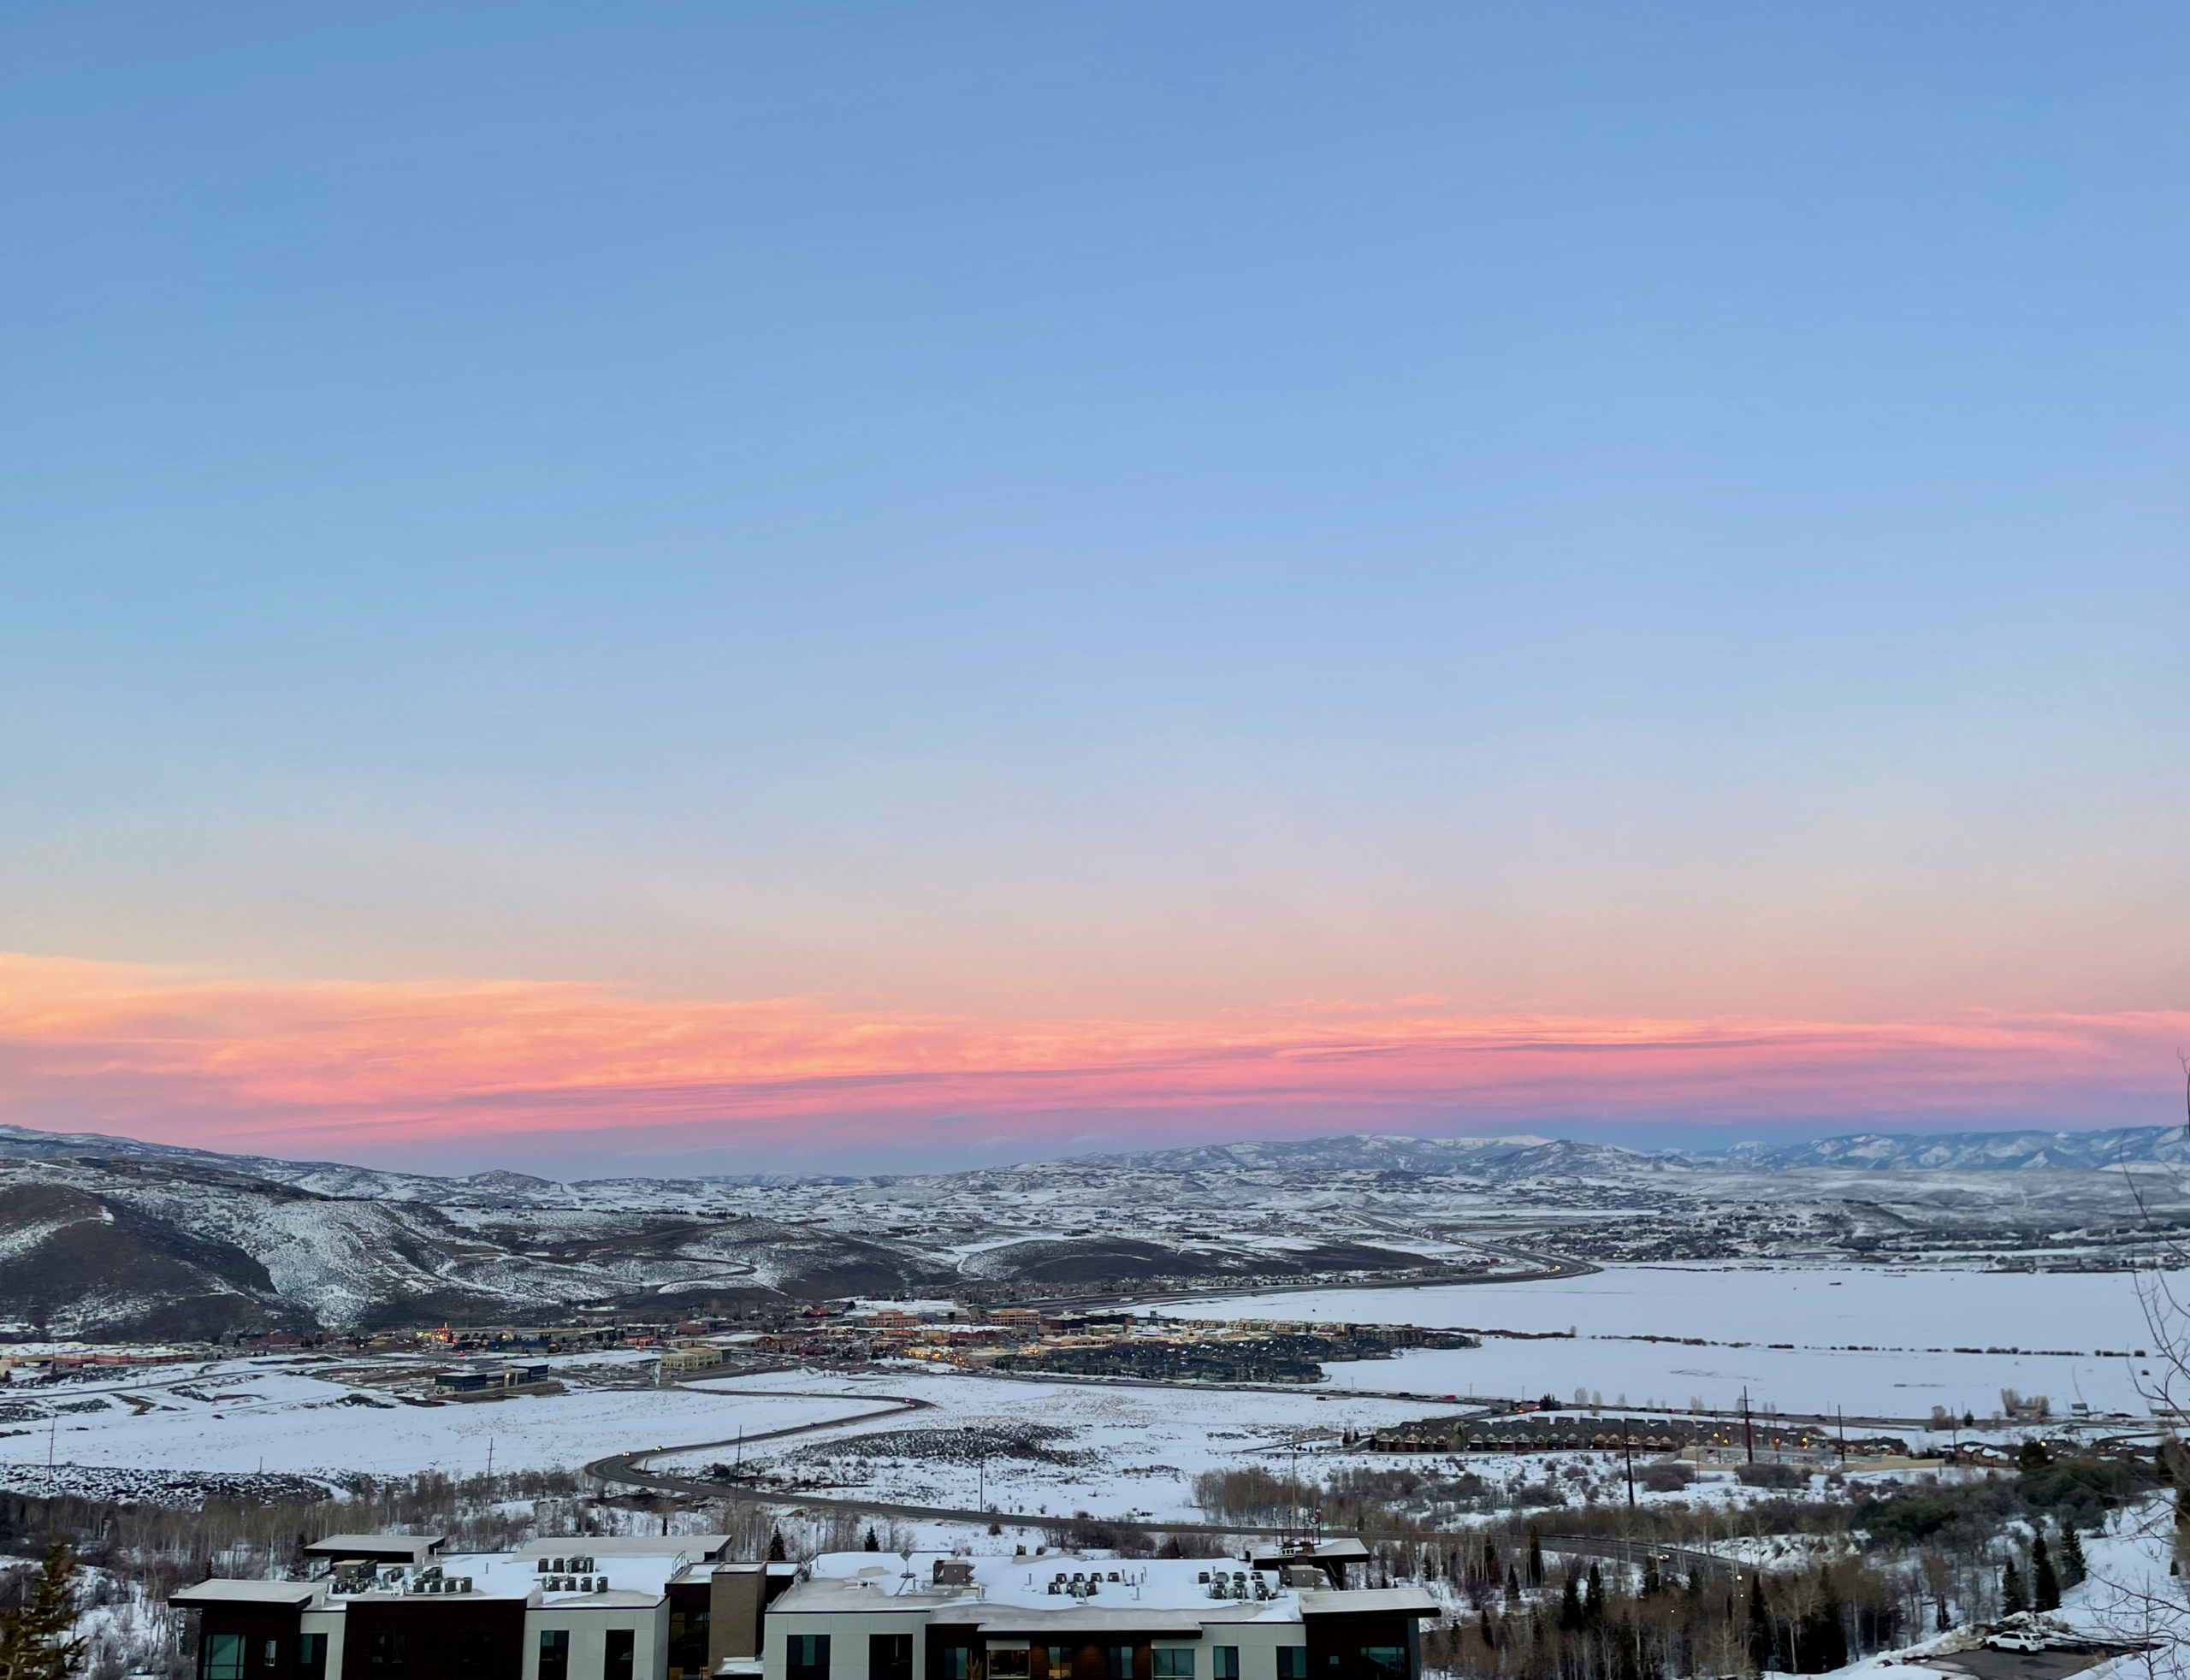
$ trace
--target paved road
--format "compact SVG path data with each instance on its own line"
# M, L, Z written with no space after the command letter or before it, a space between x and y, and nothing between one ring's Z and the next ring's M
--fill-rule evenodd
M1541 1533L1539 1539L1546 1553L1603 1559L1639 1565L1646 1557L1655 1556L1663 1572L1685 1576L1690 1571L1710 1576L1736 1576L1743 1572L1744 1566L1706 1552L1676 1546L1628 1541L1616 1537L1562 1535Z

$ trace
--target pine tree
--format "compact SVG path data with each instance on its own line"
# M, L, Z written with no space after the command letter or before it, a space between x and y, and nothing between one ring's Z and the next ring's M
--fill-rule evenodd
M2073 1588L2086 1578L2087 1566L2078 1532L2072 1523L2064 1525L2063 1534L2063 1582L2064 1586Z
M767 1560L773 1562L787 1561L787 1555L780 1529L772 1531L767 1551Z
M1602 1620L1605 1605L1605 1591L1601 1569L1597 1564L1592 1562L1588 1571L1586 1594L1583 1605L1583 1618L1588 1625L1595 1626Z
M2024 1612L2027 1607L2020 1574L2012 1558L2004 1565L2002 1580L2003 1614L2011 1615Z
M1544 1564L1540 1534L1532 1524L1529 1532L1528 1567L1528 1584L1532 1588L1542 1587L1544 1578Z
M1562 1631L1575 1631L1583 1625L1583 1612L1576 1577L1570 1568L1566 1575L1559 1614L1559 1626Z
M1495 1651L1496 1641L1488 1607L1486 1604L1479 1609L1479 1634L1486 1648Z
M1762 1591L1761 1576L1753 1575L1748 1611L1747 1641L1750 1670L1759 1674L1773 1665L1774 1642L1768 1612Z
M869 1553L879 1552L880 1547L878 1534L874 1528L871 1526L866 1531L863 1542L863 1549Z
M1654 1597L1662 1590L1663 1583L1657 1559L1654 1553L1646 1555L1642 1567L1641 1588L1641 1595L1645 1598Z
M1619 1624L1613 1640L1613 1680L1642 1680L1642 1670L1636 1629L1631 1620L1623 1618Z
M0 1680L62 1680L81 1655L83 1642L71 1636L76 1622L73 1583L75 1559L66 1545L56 1542L48 1553L35 1588L26 1604L0 1614Z
M1805 1653L1814 1664L1815 1671L1826 1672L1845 1666L1848 1658L1845 1633L1837 1587L1829 1566L1820 1566L1819 1607L1805 1640Z
M2032 1606L2039 1612L2058 1609L2061 1600L2061 1588L2045 1537L2041 1532L2034 1539L2032 1549Z

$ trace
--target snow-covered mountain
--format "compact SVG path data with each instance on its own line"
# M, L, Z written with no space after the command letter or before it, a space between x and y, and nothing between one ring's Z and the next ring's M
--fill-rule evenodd
M1304 1140L1248 1142L1080 1157L1068 1164L1198 1173L1246 1172L1388 1171L1415 1174L1459 1174L1499 1180L1543 1175L1644 1172L1688 1164L1687 1158L1672 1151L1647 1152L1607 1145L1530 1137L1430 1139L1377 1134L1351 1134Z
M1449 1275L1548 1247L1589 1259L1885 1257L2116 1264L2152 1238L2159 1215L2189 1230L2190 1149L2173 1127L2075 1133L1864 1134L1690 1155L1535 1137L1435 1139L1364 1134L1139 1151L961 1172L859 1179L609 1179L565 1182L506 1171L449 1177L215 1153L115 1138L0 1127L0 1328L101 1338L204 1338L240 1330L568 1319L582 1310L655 1319L855 1294L1233 1287Z
M2046 1168L2093 1171L2149 1162L2173 1165L2190 1162L2190 1136L2181 1126L2169 1126L2074 1132L2016 1131L1925 1134L1864 1133L1790 1144L1742 1144L1705 1160L1716 1159L1777 1171L1816 1167L1883 1170L2008 1171Z

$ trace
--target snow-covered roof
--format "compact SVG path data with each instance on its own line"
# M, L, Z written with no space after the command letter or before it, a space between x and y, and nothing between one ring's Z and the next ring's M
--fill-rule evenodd
M512 1555L530 1559L575 1555L596 1557L666 1557L682 1555L691 1560L713 1560L730 1547L731 1536L719 1534L682 1534L665 1535L571 1536L535 1539L518 1547Z
M1440 1605L1433 1595L1419 1588L1384 1588L1341 1590L1306 1589L1300 1594L1304 1613L1311 1615L1351 1614L1373 1614L1390 1616L1435 1616L1441 1612Z
M484 1598L536 1601L544 1608L653 1606L664 1598L668 1582L689 1565L682 1551L664 1555L659 1549L640 1556L578 1553L574 1543L565 1553L503 1553L441 1554L429 1564L382 1566L353 1589L337 1592L334 1576L300 1583L216 1579L177 1592L171 1601L183 1606L248 1602L307 1606L317 1610L340 1612L353 1600L378 1601L398 1598L423 1603L461 1602ZM542 1557L575 1557L590 1566L579 1572L541 1571ZM413 1591L421 1579L431 1580L433 1590Z
M424 1561L445 1542L442 1535L411 1535L396 1534L340 1533L326 1536L305 1547L305 1551L310 1555L336 1558L394 1559L405 1556L414 1561Z
M222 1579L212 1579L175 1590L170 1596L169 1603L187 1607L223 1604L260 1604L300 1606L311 1602L318 1590L318 1583Z
M1234 1559L1128 1560L1063 1553L954 1559L948 1553L915 1553L908 1563L890 1554L855 1552L825 1554L813 1560L808 1577L770 1606L771 1615L878 1611L920 1611L947 1622L976 1621L985 1627L1131 1626L1148 1630L1155 1616L1167 1613L1187 1635L1209 1622L1299 1621L1302 1594L1284 1586L1276 1571L1252 1570ZM932 1575L937 1560L956 1564L970 1576L969 1586L937 1586ZM1222 1573L1226 1592L1220 1598L1212 1577Z

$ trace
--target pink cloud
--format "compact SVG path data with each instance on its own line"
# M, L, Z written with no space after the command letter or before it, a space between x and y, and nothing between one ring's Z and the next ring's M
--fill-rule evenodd
M1445 1131L1571 1118L1922 1124L2116 1122L2144 1109L2159 1121L2190 1014L1970 1015L1938 1020L1863 1022L1459 1015L1423 997L1374 1007L1323 999L1204 1021L1008 1020L838 1009L798 999L731 1003L653 1000L585 983L288 984L196 978L129 966L0 954L0 1117L22 1125L121 1133L220 1148L393 1159L410 1151L536 1134L643 1134L686 1148L731 1145L784 1157L807 1144L846 1149L889 1145L909 1121L961 1116L1039 1153L1069 1142L1424 1125Z

